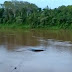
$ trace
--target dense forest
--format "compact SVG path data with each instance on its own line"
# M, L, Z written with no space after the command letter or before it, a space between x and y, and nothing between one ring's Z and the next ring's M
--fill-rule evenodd
M64 5L54 9L50 9L48 6L44 8L45 9L40 8L34 4L32 3L22 1L18 1L12 0L14 1L5 1L4 4L0 4L0 26L5 25L5 26L8 25L13 25L13 28L15 24L15 26L20 25L21 26L22 24L22 27L27 26L29 26L31 28L43 28L56 27L60 29L61 28L65 29L70 28L71 30L72 26L72 5L64 6Z

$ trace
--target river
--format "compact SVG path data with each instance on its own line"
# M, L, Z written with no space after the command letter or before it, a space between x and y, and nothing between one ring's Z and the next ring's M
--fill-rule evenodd
M0 72L72 72L72 32L67 30L53 31L55 30L30 30L26 31L20 31L12 32L8 31L10 32L4 32L6 31L2 32L1 30L0 35ZM33 51L35 50L44 50L42 51Z

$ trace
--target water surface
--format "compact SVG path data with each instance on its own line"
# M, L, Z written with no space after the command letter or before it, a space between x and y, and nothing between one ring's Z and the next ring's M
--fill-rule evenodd
M58 31L42 30L29 30L31 31L10 32L0 32L0 72L72 72L72 33L71 31L67 31L61 30L63 31ZM43 49L44 51L39 52L35 52L31 50L33 49Z

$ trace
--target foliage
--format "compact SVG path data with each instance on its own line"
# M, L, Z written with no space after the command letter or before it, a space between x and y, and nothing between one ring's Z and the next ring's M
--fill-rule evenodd
M46 28L49 27L47 28L51 27L50 28L54 26L55 27L56 25L56 28L61 28L65 29L72 28L72 5L66 6L64 6L64 5L54 9L51 9L47 6L46 8L42 9L36 6L35 4L27 2L21 1L11 0L13 1L5 1L4 4L1 4L2 7L0 9L0 24L7 24L12 25L14 23L15 26L19 24L21 24L23 26L24 25L25 26L26 25L31 27L32 28Z

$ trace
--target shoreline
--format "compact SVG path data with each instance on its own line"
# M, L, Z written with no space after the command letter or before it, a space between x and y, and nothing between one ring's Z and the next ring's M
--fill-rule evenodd
M59 26L50 26L38 27L33 28L28 24L0 24L0 31L4 30L2 31L9 30L72 30L71 26L67 28L62 28Z

